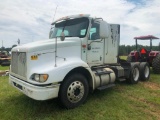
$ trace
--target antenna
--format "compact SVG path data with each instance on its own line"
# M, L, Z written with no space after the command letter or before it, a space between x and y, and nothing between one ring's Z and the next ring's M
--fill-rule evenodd
M57 4L56 8L53 19L53 23L54 21L54 20L56 13L58 6Z
M54 22L54 20L58 6L57 4L55 11L53 18L53 21L51 22ZM50 29L49 36L50 39L50 35L52 34L51 29L52 31L52 24Z

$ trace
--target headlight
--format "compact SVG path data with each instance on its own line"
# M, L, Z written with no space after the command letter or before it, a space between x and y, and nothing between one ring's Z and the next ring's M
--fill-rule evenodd
M47 81L48 77L48 74L34 74L34 75L33 79L38 82L43 82Z

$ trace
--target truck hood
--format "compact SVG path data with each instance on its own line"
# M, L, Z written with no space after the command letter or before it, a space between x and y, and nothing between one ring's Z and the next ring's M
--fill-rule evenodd
M39 41L33 42L26 44L18 46L13 48L12 51L21 52L32 52L45 50L54 49L56 44L56 39L54 38L55 39L50 39ZM81 45L81 41L80 38L74 37L70 38L65 38L64 42L63 40L62 42L58 37L57 40L57 48L60 48L72 46L79 46Z

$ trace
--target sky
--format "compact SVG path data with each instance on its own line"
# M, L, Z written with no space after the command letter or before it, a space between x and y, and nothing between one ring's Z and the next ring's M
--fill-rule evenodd
M20 39L20 45L35 41L41 40L48 39L52 21L65 16L79 14L89 14L94 17L100 17L109 23L120 24L121 28L120 39L120 45L134 45L135 43L134 37L148 35L153 35L160 38L160 0L0 0L0 48L3 44L4 47L11 47L17 43L18 39ZM149 41L138 41L139 44L149 45ZM160 39L153 41L153 45L159 45ZM55 13L56 10L56 15Z

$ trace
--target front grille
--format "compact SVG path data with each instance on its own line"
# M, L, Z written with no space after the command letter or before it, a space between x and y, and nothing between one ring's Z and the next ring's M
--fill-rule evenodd
M26 53L24 52L12 52L11 67L11 72L12 72L20 76L25 77L26 77Z

